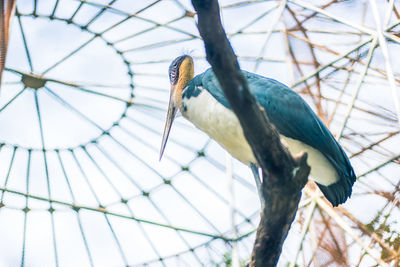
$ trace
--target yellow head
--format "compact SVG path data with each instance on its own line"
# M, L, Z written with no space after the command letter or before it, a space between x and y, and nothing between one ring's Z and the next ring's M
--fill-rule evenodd
M160 159L162 157L173 121L175 117L178 108L182 108L182 93L187 84L194 76L194 65L192 57L188 55L183 55L176 58L171 64L169 68L169 75L171 86L169 105L163 137L160 153Z

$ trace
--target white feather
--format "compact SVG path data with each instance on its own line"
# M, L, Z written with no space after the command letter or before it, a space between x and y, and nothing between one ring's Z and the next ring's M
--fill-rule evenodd
M183 104L187 109L182 111L183 116L193 123L196 127L203 131L216 141L234 157L245 164L256 163L253 153L243 134L243 131L235 114L230 110L218 102L208 91L203 89L199 95L195 97L187 98L183 98ZM338 181L339 177L336 171L332 165L322 153L308 145L294 139L280 135L283 144L287 146L290 152L294 155L304 151L308 153L308 159L307 161L311 168L311 176L320 184L327 186Z

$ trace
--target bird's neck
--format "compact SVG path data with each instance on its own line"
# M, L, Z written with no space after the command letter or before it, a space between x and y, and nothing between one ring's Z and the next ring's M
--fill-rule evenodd
M180 68L180 72L178 81L176 85L174 97L174 101L177 106L182 110L182 95L183 91L189 82L189 81L193 79L194 75L194 70L193 61L191 60L184 60Z

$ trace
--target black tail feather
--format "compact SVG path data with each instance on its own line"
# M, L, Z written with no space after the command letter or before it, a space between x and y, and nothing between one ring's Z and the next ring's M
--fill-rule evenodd
M356 179L356 177L353 171L352 171L350 175L350 176L341 177L339 181L335 183L328 186L325 186L317 183L317 184L324 195L331 203L334 207L338 206L340 204L344 203L351 195L352 191L352 187Z

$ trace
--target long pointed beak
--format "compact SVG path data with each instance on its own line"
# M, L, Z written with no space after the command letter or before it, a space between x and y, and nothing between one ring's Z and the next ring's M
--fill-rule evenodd
M177 108L174 103L173 98L175 90L175 86L173 85L172 84L171 89L169 104L167 116L164 130L162 142L160 151L160 155L159 160L162 158L164 151L168 138L171 128L173 121L177 112Z

